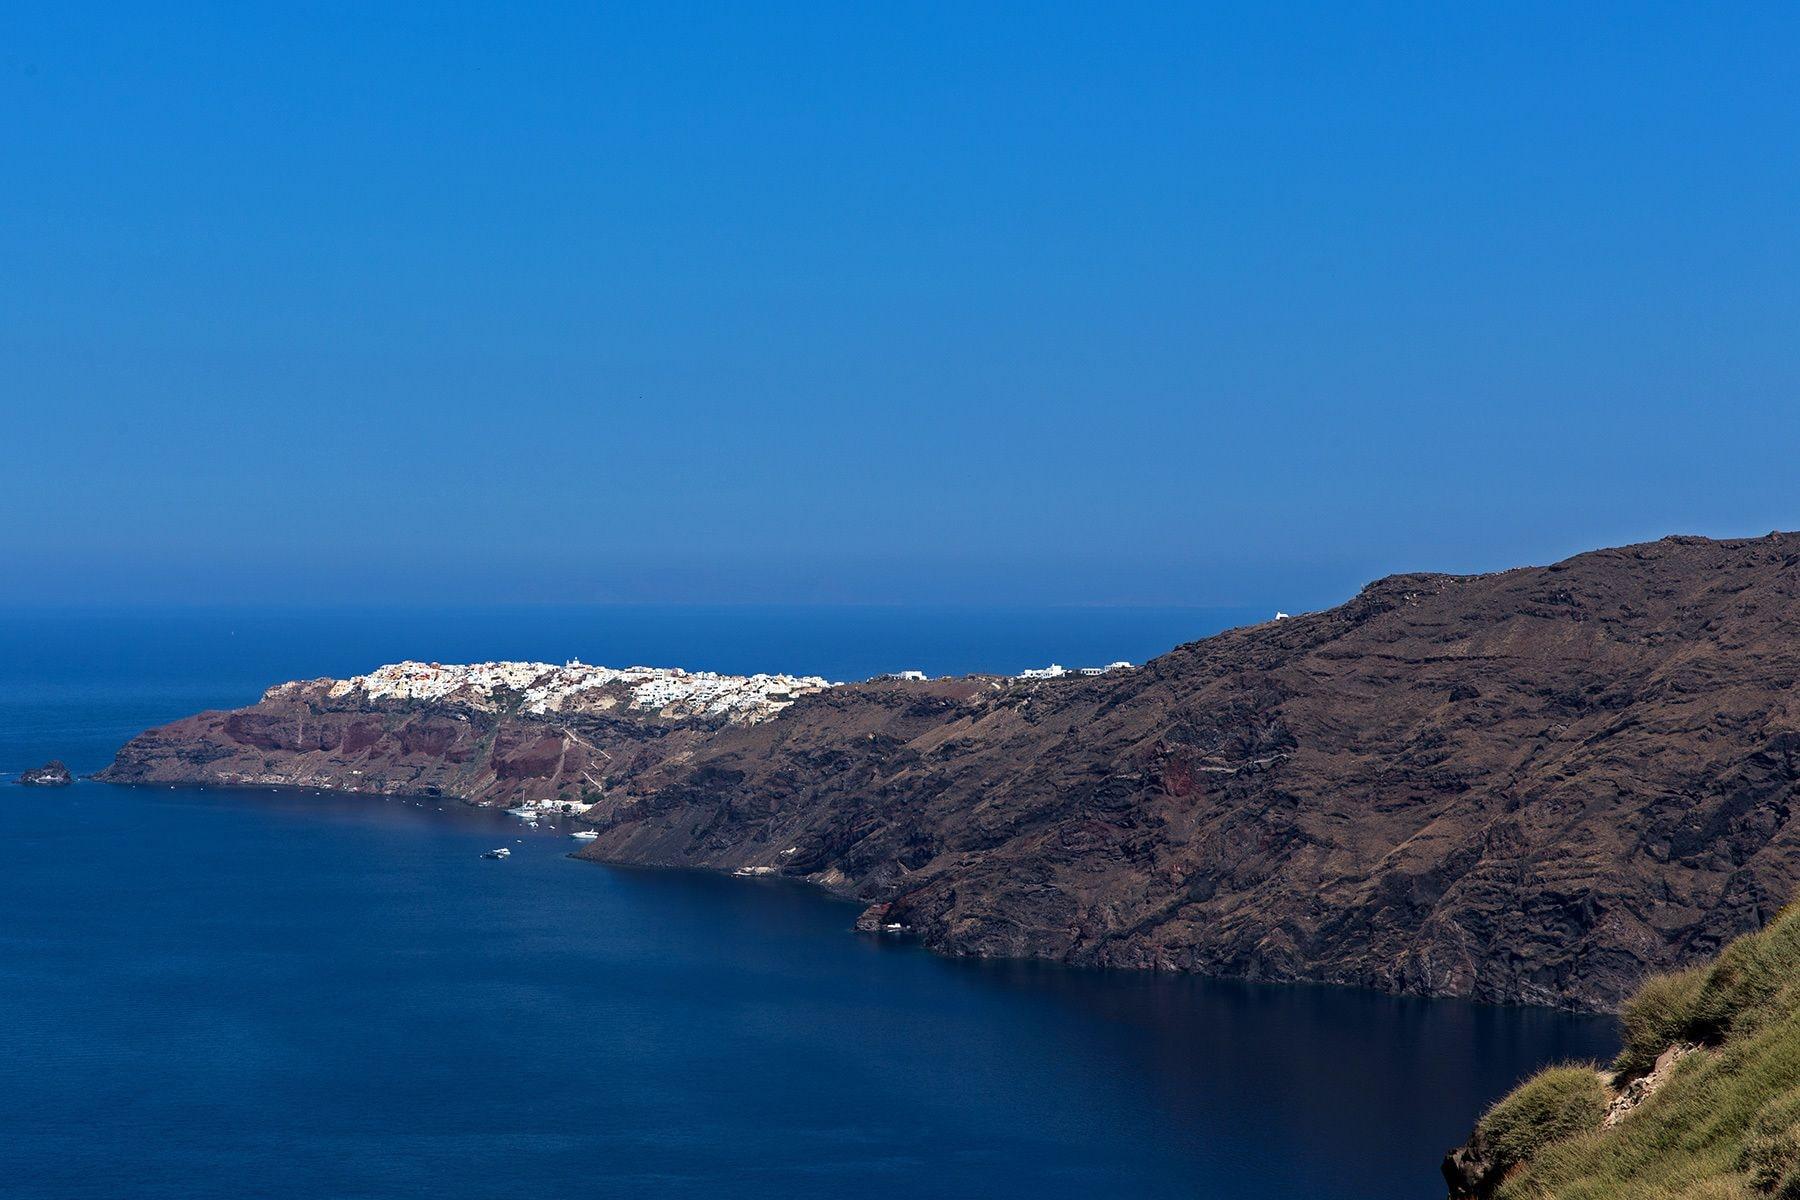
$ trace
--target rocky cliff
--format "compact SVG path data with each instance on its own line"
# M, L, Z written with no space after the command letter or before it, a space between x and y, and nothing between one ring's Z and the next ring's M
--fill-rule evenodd
M319 679L276 684L254 706L234 711L208 711L137 736L97 778L110 782L300 787L364 793L450 796L478 804L529 803L581 813L603 798L608 779L630 779L667 760L679 760L722 730L770 719L799 699L833 686L821 678L778 675L734 676L660 668L604 668L573 662L563 665L511 662L471 664L398 663L347 680Z
M53 760L43 765L21 773L18 781L21 785L36 787L59 787L68 786L73 783L73 777L67 766L59 760Z
M371 700L298 689L239 712L203 714L136 738L104 776L119 781L284 782L353 790L434 791L487 803L535 796L587 799L602 836L582 854L607 860L776 871L866 899L871 925L904 927L942 951L1364 985L1403 992L1588 1007L1613 1007L1646 971L1700 958L1770 919L1800 881L1800 827L1791 823L1800 767L1800 534L1731 541L1674 538L1486 576L1405 575L1382 579L1339 608L1228 632L1172 651L1138 669L1091 678L876 681L796 697L768 720L666 719L654 713L470 710L434 700Z

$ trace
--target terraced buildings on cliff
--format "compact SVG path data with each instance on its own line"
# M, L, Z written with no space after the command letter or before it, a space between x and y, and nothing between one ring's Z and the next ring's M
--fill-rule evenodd
M330 701L411 702L469 707L486 711L514 710L532 715L604 713L621 707L667 720L717 718L746 724L772 717L795 700L834 686L822 677L762 673L744 676L648 667L608 668L571 660L560 667L545 663L502 661L457 666L409 661L385 666L367 674L343 680L300 681L275 685L263 699L279 700L323 692Z

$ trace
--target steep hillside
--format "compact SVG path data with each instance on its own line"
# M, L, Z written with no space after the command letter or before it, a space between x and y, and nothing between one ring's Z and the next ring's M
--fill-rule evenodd
M1649 981L1624 1007L1626 1045L1610 1068L1575 1063L1549 1069L1525 1082L1484 1116L1468 1144L1449 1155L1443 1167L1453 1200L1788 1200L1800 1196L1800 910L1789 909L1763 931L1731 942L1716 961Z
M796 726L804 711L709 744L677 773L653 773L638 804L618 812L588 855L729 867L772 866L885 902L880 921L903 924L945 951L1360 984L1401 991L1594 1007L1614 1005L1646 971L1712 954L1731 936L1761 926L1800 881L1800 829L1789 822L1800 774L1800 537L1730 542L1680 539L1583 555L1552 567L1468 578L1419 575L1383 579L1341 608L1210 637L1119 677L1015 685L948 709L930 725L837 738ZM825 696L812 705L859 705L858 698Z
M1707 957L1735 935L1762 927L1800 881L1800 828L1790 823L1800 765L1800 536L1732 541L1681 538L1582 555L1557 565L1472 577L1413 575L1383 579L1337 609L1232 631L1179 648L1137 670L1092 678L867 683L803 697L771 720L638 738L656 749L605 758L592 858L780 872L866 899L869 926L901 926L942 951L1357 984L1397 991L1590 1007L1614 1006L1646 972ZM154 731L123 750L110 778L226 781L213 761L242 762L236 715ZM412 757L314 748L259 751L275 773L300 762L325 786L357 787L372 769L390 789L409 772L459 796L494 797L484 765L466 781ZM508 739L561 737L556 717L503 714ZM549 776L510 787L507 796L561 786Z

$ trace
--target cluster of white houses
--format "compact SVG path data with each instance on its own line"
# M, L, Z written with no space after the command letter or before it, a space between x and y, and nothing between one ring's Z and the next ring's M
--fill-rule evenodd
M761 674L742 676L649 667L607 668L572 660L560 667L548 663L500 662L454 665L410 661L387 665L367 674L332 683L327 694L334 699L349 697L377 701L440 702L490 710L505 702L531 714L601 712L621 706L674 719L722 716L734 722L752 723L774 715L801 697L834 686L822 677Z
M1042 668L1025 669L1015 677L1022 680L1035 680L1055 678L1067 675L1096 676L1120 670L1129 670L1134 666L1131 662L1120 660L1101 667L1087 667L1071 669L1054 663ZM925 681L928 677L923 671L907 670L893 673L885 677L905 681Z
M838 685L820 677L762 673L745 676L638 666L623 668L596 667L573 660L559 667L550 663L505 661L458 665L409 661L383 666L369 673L342 680L294 682L275 686L266 695L272 699L293 690L323 687L331 700L445 703L491 712L502 705L536 715L594 713L621 707L670 719L713 717L746 724L770 718L800 698ZM1102 667L1069 669L1057 664L1020 672L1020 680L1043 680L1071 674L1092 676L1132 667L1121 660ZM928 678L921 670L895 672L890 678L921 682Z
M1055 678L1070 674L1085 676L1097 676L1119 670L1129 670L1134 665L1127 661L1117 661L1102 667L1088 667L1069 669L1054 663L1042 668L1027 669L1019 673L1018 678L1031 680Z

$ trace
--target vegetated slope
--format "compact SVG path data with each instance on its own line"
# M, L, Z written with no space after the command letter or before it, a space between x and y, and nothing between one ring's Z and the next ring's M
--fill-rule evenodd
M1404 575L1378 581L1345 605L1187 644L1135 670L1093 678L873 681L808 696L760 725L670 728L640 721L590 729L519 713L475 715L460 735L433 709L315 714L298 702L193 718L134 740L107 774L112 779L244 783L244 775L360 790L436 789L483 801L578 793L594 782L595 859L783 873L869 901L869 926L899 925L942 951L1357 984L1397 991L1590 1007L1614 1006L1646 971L1696 960L1766 922L1800 881L1800 828L1789 822L1800 774L1800 536L1728 541L1675 538L1487 576ZM314 714L343 727L344 738L307 735ZM411 722L447 735L445 744L405 734Z
M1745 1200L1800 1197L1800 910L1790 909L1764 930L1731 942L1716 961L1650 980L1624 1008L1625 1047L1608 1069L1574 1063L1541 1072L1494 1106L1478 1125L1470 1143L1447 1157L1444 1170L1453 1198L1520 1200Z

